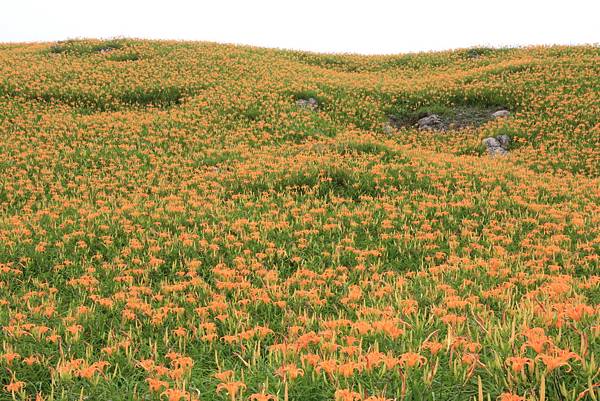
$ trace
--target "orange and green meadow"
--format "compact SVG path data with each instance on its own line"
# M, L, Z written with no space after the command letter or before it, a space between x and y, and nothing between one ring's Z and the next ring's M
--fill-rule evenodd
M482 48L391 56L332 55L204 43L118 39L0 45L0 400L71 401L198 401L402 401L596 401L600 399L600 49L594 46L499 49ZM442 132L416 129L413 123L428 112L463 121ZM508 155L489 157L481 139L507 134L512 141ZM500 108L510 110L509 118L482 118ZM319 108L300 107L298 100L316 99Z

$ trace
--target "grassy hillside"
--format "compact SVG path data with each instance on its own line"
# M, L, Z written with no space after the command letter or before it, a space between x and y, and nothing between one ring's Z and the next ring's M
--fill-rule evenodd
M597 400L600 396L600 52L597 47L538 47L522 49L475 49L394 56L328 55L201 43L122 40L0 45L0 400L371 400ZM462 122L445 132L416 130L412 124L429 112ZM489 157L480 143L484 137L506 134L514 140L507 157ZM512 112L510 118L488 119L488 113L505 107ZM297 100L316 98L319 109L298 107Z

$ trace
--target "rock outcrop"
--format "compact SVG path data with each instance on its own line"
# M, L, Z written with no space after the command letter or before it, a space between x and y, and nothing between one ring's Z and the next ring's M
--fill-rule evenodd
M510 137L507 135L502 135L495 137L490 137L486 138L481 142L486 149L489 155L494 156L503 156L507 154L509 149L510 141Z
M492 116L494 118L505 118L510 116L510 112L508 110L502 109L503 110L499 110L493 113Z
M416 124L416 127L421 130L429 130L440 131L445 129L445 125L443 121L439 116L435 114L431 114L418 120Z
M296 102L297 106L304 108L306 108L312 110L317 110L319 106L318 101L314 98L310 97L312 98L304 99L298 99Z

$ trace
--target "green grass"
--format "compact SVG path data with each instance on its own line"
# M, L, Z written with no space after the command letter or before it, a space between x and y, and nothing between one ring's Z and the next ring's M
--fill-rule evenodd
M117 39L89 42L76 39L71 39L56 43L49 48L48 52L52 54L62 54L78 56L83 56L90 55L95 53L108 52L121 49L127 46L131 42L124 39Z

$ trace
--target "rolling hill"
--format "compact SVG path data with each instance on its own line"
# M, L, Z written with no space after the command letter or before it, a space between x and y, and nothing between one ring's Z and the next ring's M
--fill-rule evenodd
M0 386L0 400L370 400L594 400L600 397L600 49L593 47L478 48L388 56L334 55L205 43L113 39L0 45ZM502 135L511 138L506 156L488 156L481 140ZM440 129L417 129L418 120L435 114L443 123ZM492 118L497 110L508 110L508 117Z

